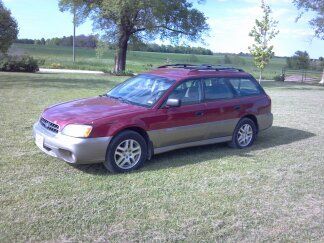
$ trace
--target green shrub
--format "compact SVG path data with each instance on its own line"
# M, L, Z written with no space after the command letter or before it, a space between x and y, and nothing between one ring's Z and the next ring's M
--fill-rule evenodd
M226 54L224 57L224 64L231 64L232 62L229 56Z
M199 60L197 56L193 54L189 55L189 57L187 59L187 61L191 63L195 62L199 62Z
M153 66L152 64L144 64L146 65L142 65L144 70L150 70L154 67Z
M245 59L236 55L232 57L232 63L236 65L246 65L246 63Z
M51 63L49 67L52 69L60 69L64 67L59 63Z
M225 54L223 59L223 63L226 64L244 65L246 65L246 63L245 59L237 55L231 55Z
M112 71L108 71L109 74L117 76L133 76L135 75L133 71L131 70L127 70L119 72L115 72L113 69Z
M276 81L282 81L282 83L285 79L285 76L283 75L277 75L272 78Z
M46 61L42 60L34 59L33 57L25 55L26 56L9 56L5 57L0 60L0 71L15 72L35 72L39 70L39 65L45 64L43 63Z
M104 55L105 54L107 53L109 49L109 45L106 43L102 41L99 41L97 44L97 46L95 50L96 54L96 56L98 59L102 59Z

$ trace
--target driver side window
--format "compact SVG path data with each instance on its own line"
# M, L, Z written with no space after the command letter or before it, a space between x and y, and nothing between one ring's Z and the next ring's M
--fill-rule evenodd
M177 99L181 100L181 104L184 105L196 104L200 102L202 95L200 80L190 80L182 83L174 89L172 93L170 94L169 98Z

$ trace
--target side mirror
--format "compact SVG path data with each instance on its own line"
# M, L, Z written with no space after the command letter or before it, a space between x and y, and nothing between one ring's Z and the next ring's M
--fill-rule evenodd
M166 106L169 107L179 107L181 105L181 101L179 99L169 98L166 102Z

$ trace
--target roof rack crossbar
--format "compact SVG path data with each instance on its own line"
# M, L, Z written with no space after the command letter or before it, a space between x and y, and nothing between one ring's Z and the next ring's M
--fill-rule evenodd
M199 67L191 70L192 71L203 71L207 70L210 71L208 70L213 71L230 71L245 72L241 69L240 69L232 67Z
M233 67L225 67L220 65L206 64L197 65L193 64L167 64L169 65L164 65L157 68L179 68L190 69L190 73L192 71L229 71L244 72L244 70L242 69L237 68Z
M190 64L169 64L161 66L157 67L160 68L175 67L179 68L194 67L198 65Z

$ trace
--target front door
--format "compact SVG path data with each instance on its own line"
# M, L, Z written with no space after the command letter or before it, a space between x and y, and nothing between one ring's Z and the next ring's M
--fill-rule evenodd
M181 103L180 107L168 107L162 106L157 112L154 118L155 122L151 123L149 134L150 138L153 143L154 148L157 148L186 143L197 141L204 139L205 131L206 127L205 126L206 121L205 104L201 102L202 100L202 88L200 80L193 80L185 81L176 87L169 96L169 98L173 98L181 100Z

